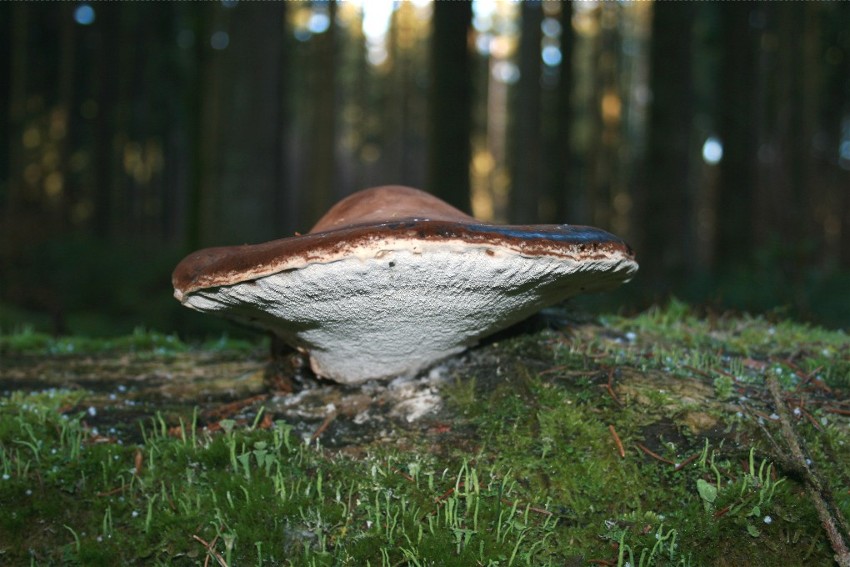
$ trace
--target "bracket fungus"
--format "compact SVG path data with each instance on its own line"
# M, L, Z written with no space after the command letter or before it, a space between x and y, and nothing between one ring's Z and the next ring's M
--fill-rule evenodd
M505 226L481 222L425 192L403 186L383 186L354 193L333 206L308 233L260 244L202 249L184 258L173 272L174 296L189 308L220 315L270 331L309 356L312 369L317 375L350 384L372 379L415 373L550 305L579 293L610 289L629 280L638 268L633 252L622 240L597 228L566 225Z

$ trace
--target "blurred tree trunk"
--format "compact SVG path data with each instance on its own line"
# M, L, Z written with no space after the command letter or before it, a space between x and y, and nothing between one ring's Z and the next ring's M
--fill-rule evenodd
M58 214L55 220L63 230L70 223L72 207L79 197L77 188L70 169L70 146L74 143L78 122L78 110L79 101L76 95L75 80L77 73L77 25L73 17L74 5L69 3L60 5L61 19L59 61L57 83L57 104L55 120L63 124L64 133L57 141L57 152L59 156L57 171L62 181Z
M4 218L10 186L11 157L10 153L11 147L11 115L10 100L13 80L11 63L13 47L12 46L13 37L12 20L11 14L13 9L11 3L0 3L0 77L6 77L4 81L0 82L0 144L6 144L5 148L6 152L0 149L0 219Z
M135 77L144 74L144 63L147 59L138 58L140 50L131 47L141 43L143 38L152 38L151 18L145 17L138 4L124 7L115 17L121 30L125 30L117 46L114 97L116 101L112 119L114 159L117 165L113 167L112 209L114 233L121 236L125 234L138 238L143 235L142 208L144 185L134 171L135 166L126 160L127 155L134 155L134 160L142 160L142 145L143 133L150 125L151 115L149 105L137 105L135 101L136 90Z
M207 181L205 173L205 150L207 127L204 120L207 105L205 103L208 91L209 61L209 47L211 7L205 4L189 6L189 17L194 38L192 59L189 68L195 73L189 79L186 95L187 132L189 151L189 175L186 205L186 215L185 246L192 250L199 248L203 241L203 213L207 190Z
M595 40L594 60L596 67L593 82L593 106L590 110L595 122L588 163L588 194L589 214L588 221L601 228L611 228L613 199L617 177L617 169L620 163L623 95L620 88L620 74L622 39L619 28L614 24L621 16L623 5L615 2L604 2L598 5L598 23L600 30Z
M846 145L850 115L850 37L847 33L847 24L850 20L850 2L806 4L808 14L804 45L805 49L812 52L802 64L807 78L804 88L807 109L804 124L813 126L814 133L809 140L805 138L799 142L806 145L805 154L810 160L803 190L804 199L809 200L817 194L813 222L822 241L817 243L820 249L820 267L829 270L839 266L845 269L850 268L850 190L850 156ZM814 104L813 116L809 116L809 104Z
M8 161L7 168L8 174L0 179L6 180L6 192L4 204L6 208L7 226L11 225L14 217L18 213L23 196L23 150L21 142L25 119L28 76L29 13L31 6L26 3L12 3L3 5L3 10L9 14L8 25L9 34L3 36L8 38L9 48L7 95L7 104L5 110L8 114L8 122L4 121L7 131L3 141L8 144Z
M122 34L119 5L105 3L98 6L97 18L95 22L97 37L97 95L97 115L95 120L94 163L94 212L93 225L95 237L106 239L111 235L115 225L115 174L114 167L117 162L115 148L116 116L119 70L119 57Z
M216 52L219 74L229 79L221 84L219 100L221 135L217 137L214 150L218 162L215 193L217 228L217 238L226 241L258 242L276 237L274 217L279 168L281 134L280 107L286 73L281 65L284 37L284 2L242 3L224 11L230 41L227 48ZM333 168L332 163L326 163L326 168Z
M342 35L339 56L339 65L348 71L344 74L349 77L347 96L339 97L338 108L340 119L337 135L341 142L341 150L338 167L338 187L340 195L348 195L357 190L367 187L364 163L362 159L363 148L367 145L372 136L371 129L367 126L371 121L372 105L369 104L369 86L371 82L371 70L366 55L366 40L361 29L352 28L350 33Z
M279 13L281 34L277 68L274 78L275 89L273 95L275 101L274 176L273 210L274 228L278 236L285 236L295 230L295 225L287 210L293 188L287 166L290 158L289 145L293 119L291 109L290 66L289 31L286 24L287 18L287 2L280 2Z
M574 67L572 78L575 84L573 91L573 109L571 141L573 145L573 158L570 178L575 184L571 192L569 216L567 220L573 223L582 224L592 224L594 211L591 202L592 192L593 168L595 161L597 141L601 136L601 114L599 110L598 83L596 76L598 74L600 45L599 34L592 36L576 33L574 45L574 54L571 60ZM601 7L599 5L576 16L582 21L587 22L597 30L601 27Z
M828 5L831 28L830 36L835 38L835 43L830 45L826 50L831 69L829 75L828 99L821 112L821 123L824 127L826 143L832 138L835 142L833 146L825 146L834 152L836 146L840 149L837 164L834 158L829 160L830 165L828 178L836 201L836 210L833 218L830 217L827 232L836 242L835 246L839 249L836 255L843 269L850 269L850 193L847 189L850 185L850 148L840 144L848 144L850 113L850 40L844 23L850 21L850 3L842 2L835 5ZM843 124L839 125L836 116L844 117ZM839 130L845 128L843 140Z
M470 188L472 72L468 38L472 15L472 3L468 1L442 1L433 3L430 70L428 153L428 173L427 188L432 193L464 211L470 211Z
M638 244L639 249L646 251L641 257L641 267L651 285L659 291L666 292L670 289L658 289L667 282L681 281L681 275L696 268L687 261L695 256L695 221L693 213L692 175L694 104L693 95L692 52L693 26L697 5L692 3L658 2L653 4L651 45L650 50L650 84L652 99L649 115L649 135L645 166L645 183L640 204L643 237Z
M814 134L809 125L813 124L813 107L808 84L817 62L807 60L810 13L817 5L805 3L776 4L770 8L781 8L778 15L779 57L781 87L778 91L779 97L777 112L777 133L781 140L779 144L781 149L779 165L784 167L786 182L787 206L776 213L780 221L778 234L783 240L789 237L802 244L807 236L815 233L811 224L814 206L813 200L817 195L819 188L813 188L809 194L806 189L806 167L810 157L809 147ZM798 265L788 267L797 276L803 276Z
M393 107L397 110L390 119L393 123L393 137L396 141L392 150L398 154L393 157L394 165L390 166L390 171L399 183L416 187L422 187L424 182L425 167L423 167L422 152L423 133L426 122L427 105L423 105L421 90L416 85L423 76L422 68L427 65L427 57L423 58L420 52L426 46L416 38L417 27L421 25L416 14L417 9L413 3L401 1L393 15L391 28L389 32L390 44L390 57L393 62L393 70L391 74Z
M775 251L775 261L789 285L787 302L801 308L805 302L804 283L805 268L812 265L816 230L810 224L820 187L806 188L805 175L813 133L805 126L810 123L811 105L807 103L805 84L813 71L804 59L807 53L805 37L808 9L808 3L768 4L759 7L765 24L764 39L761 43L759 75L763 77L759 101L759 144L756 163L755 214L753 221L755 250L770 249Z
M386 124L385 128L386 142L383 147L382 155L384 163L384 172L387 178L402 184L411 184L406 175L410 124L409 106L410 102L410 92L408 78L410 71L410 62L405 51L400 45L400 29L403 17L403 12L412 9L412 4L401 2L393 13L386 39L388 56L393 69L386 76L388 96L384 108L383 120Z
M555 153L556 159L552 164L554 171L555 181L552 185L554 192L551 197L555 207L554 221L558 223L566 223L576 211L574 204L576 191L573 168L572 136L574 115L572 109L574 81L573 75L574 69L573 57L575 41L575 32L572 24L573 10L573 0L568 0L561 3L561 30L560 47L562 56L557 96L558 106L556 115L558 124Z
M720 9L722 34L720 78L717 83L719 91L719 130L723 148L716 208L716 250L714 256L717 270L726 271L743 265L750 260L754 241L752 227L754 208L753 198L756 185L757 133L756 80L757 34L750 24L750 19L760 3L751 1L729 3Z
M510 193L510 206L509 217L514 223L527 224L539 222L539 205L541 198L541 170L543 165L541 157L541 113L541 48L542 34L541 25L543 17L542 4L540 0L527 0L521 3L521 30L519 58L520 77L518 82L514 101L513 124L513 172Z
M301 223L306 227L312 225L324 214L335 199L336 145L336 124L337 92L338 88L336 0L330 0L327 4L330 23L327 31L312 38L314 63L308 71L309 86L306 91L313 101L310 107L312 111L310 124L308 165L306 189L307 193L305 213Z

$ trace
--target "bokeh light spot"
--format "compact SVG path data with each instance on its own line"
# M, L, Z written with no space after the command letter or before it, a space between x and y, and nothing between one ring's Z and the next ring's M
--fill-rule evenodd
M491 73L494 79L500 82L510 84L516 83L520 77L520 70L514 63L507 61L499 61L493 65Z
M314 12L310 18L308 26L309 31L314 34L321 34L328 30L330 26L330 18L328 12Z
M88 4L80 4L74 11L74 15L73 15L75 22L81 25L91 25L95 20L95 10Z
M216 50L223 50L227 48L229 44L229 34L224 31L216 31L211 35L210 42L211 47Z
M710 165L715 165L721 161L723 156L723 147L722 142L717 138L713 136L707 138L702 147L702 156L704 161Z
M541 56L544 63L548 66L554 67L559 65L562 59L562 55L559 47L552 45L548 45L542 49Z

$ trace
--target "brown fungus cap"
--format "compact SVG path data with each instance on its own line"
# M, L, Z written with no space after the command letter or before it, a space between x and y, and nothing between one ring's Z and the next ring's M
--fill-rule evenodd
M269 330L310 355L312 367L317 374L347 383L416 372L547 306L581 292L609 289L629 280L637 269L633 252L622 240L598 228L564 225L503 226L480 222L427 193L406 187L388 186L359 191L334 205L309 233L260 244L203 249L188 256L176 267L172 278L176 298L191 308L213 312Z

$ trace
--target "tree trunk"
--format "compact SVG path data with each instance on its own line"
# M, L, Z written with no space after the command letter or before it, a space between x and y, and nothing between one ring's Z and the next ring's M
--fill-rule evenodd
M839 265L844 269L850 269L850 193L847 189L850 185L850 152L846 146L838 145L848 143L846 132L843 141L839 135L835 135L836 145L840 148L838 165L834 159L830 159L830 178L833 194L837 196L836 219L830 231L836 233ZM834 94L825 106L822 115L822 123L827 124L826 128L837 128L836 116L843 116L846 123L850 118L850 57L846 48L842 57L836 56L832 46L828 49L832 52L834 89L830 89ZM850 21L850 3L842 2L834 6L830 4L829 9L835 10L834 23L837 38L846 37L846 28L842 23Z
M806 128L807 110L804 95L804 82L810 72L804 64L804 34L807 11L807 3L784 4L768 4L762 8L767 14L768 25L782 40L776 50L762 49L763 74L770 77L758 106L763 109L764 120L761 125L757 180L756 215L762 220L756 224L756 238L753 244L757 249L782 244L777 256L778 267L790 284L785 301L805 310L805 271L812 263L811 253L815 243L812 239L815 233L809 225L818 191L816 187L805 190L805 169L813 134Z
M520 73L515 100L513 124L514 136L514 163L510 197L511 206L509 213L512 222L523 224L538 222L539 213L538 206L542 196L541 183L541 171L542 167L541 152L541 47L542 35L541 26L543 15L541 0L527 0L521 3L521 31L519 61Z
M12 3L0 3L0 77L6 78L0 85L0 134L0 144L7 144L12 140L10 120L11 116L11 106L10 102L13 80L11 63L13 50ZM11 157L11 148L7 145L6 152L0 151L0 219L4 219L4 211L7 206L7 198L10 187Z
M667 282L679 281L688 269L688 259L695 257L695 249L691 159L694 153L692 140L694 115L693 103L692 50L692 29L697 6L687 2L679 3L659 2L653 4L652 36L650 52L650 85L653 96L649 116L649 136L645 170L645 186L641 206L643 234L639 248L646 251L641 260L642 271L649 282L657 288Z
M26 105L28 78L29 13L32 7L26 3L13 3L2 7L9 14L8 25L9 34L3 36L8 38L10 56L8 61L9 73L7 104L6 110L8 114L7 136L2 140L8 144L8 175L2 177L7 185L4 203L7 215L6 222L7 227L11 224L20 206L23 195L23 150L21 142L26 114Z
M97 58L97 115L95 120L94 163L94 233L97 238L105 240L111 235L115 225L115 184L114 166L116 162L114 147L115 140L119 66L119 50L122 33L120 26L120 5L104 3L98 6L97 18L96 22L98 43Z
M471 57L469 52L468 37L472 14L472 3L467 1L440 1L433 4L430 69L431 73L429 99L428 168L427 188L432 193L464 211L470 210L471 106L472 102Z
M622 114L623 94L620 88L620 76L622 40L620 30L609 23L619 19L623 10L622 4L613 2L602 2L597 8L600 31L593 40L596 45L593 60L595 64L591 113L593 117L593 136L587 161L588 165L587 201L589 208L588 221L602 228L611 229L613 202L617 180L616 170L620 162L620 152L622 141Z
M575 211L573 206L575 187L573 164L572 132L574 115L572 110L574 81L573 76L574 71L573 56L575 41L575 34L572 23L573 11L573 0L568 0L561 3L561 30L560 47L562 56L557 96L558 106L556 116L559 124L556 141L556 160L551 164L554 170L554 178L552 200L555 206L555 222L565 223Z
M192 250L199 248L203 241L203 220L207 189L207 182L205 170L205 153L207 127L204 119L207 113L206 101L209 84L209 43L211 7L202 4L191 6L190 16L192 29L194 36L194 50L191 67L195 73L189 80L189 86L186 91L187 132L189 151L189 177L186 204L186 213L185 246Z
M74 4L62 4L59 9L62 13L58 60L57 92L56 119L64 124L64 133L57 141L57 151L59 155L57 171L61 177L62 185L56 220L59 227L65 228L70 224L71 210L79 195L72 172L69 167L71 148L75 141L79 101L76 95L75 80L77 73L77 25L73 18Z
M723 43L721 47L721 71L717 83L719 90L719 128L723 149L723 156L720 166L720 179L716 206L717 214L716 226L717 234L715 258L716 269L726 271L745 265L751 257L754 240L752 226L754 211L753 197L756 185L757 123L755 96L757 34L750 24L751 15L759 8L757 2L743 1L731 3L721 9L721 22Z
M311 131L309 135L310 152L308 170L306 206L302 220L305 227L311 226L324 214L335 199L336 143L337 59L336 0L331 0L327 3L330 22L328 30L312 39L314 51L314 63L308 71L308 79L310 87L307 91L312 98Z
M275 88L273 92L275 108L274 122L275 126L274 149L274 172L273 219L275 232L280 236L291 234L296 228L287 209L290 194L293 190L287 165L290 158L289 149L289 142L293 119L291 109L290 69L291 61L289 57L289 30L286 25L287 17L287 2L281 2L279 7L281 20L278 24L282 27L281 45L279 49L277 70L274 76L273 81Z
M221 84L219 120L221 124L221 134L216 141L215 152L218 162L215 199L218 238L227 241L258 242L276 237L274 220L277 183L281 123L277 120L280 111L279 88L275 83L284 80L285 72L280 66L284 37L283 2L242 3L226 11L230 40L227 49L215 52L221 74L229 79Z

